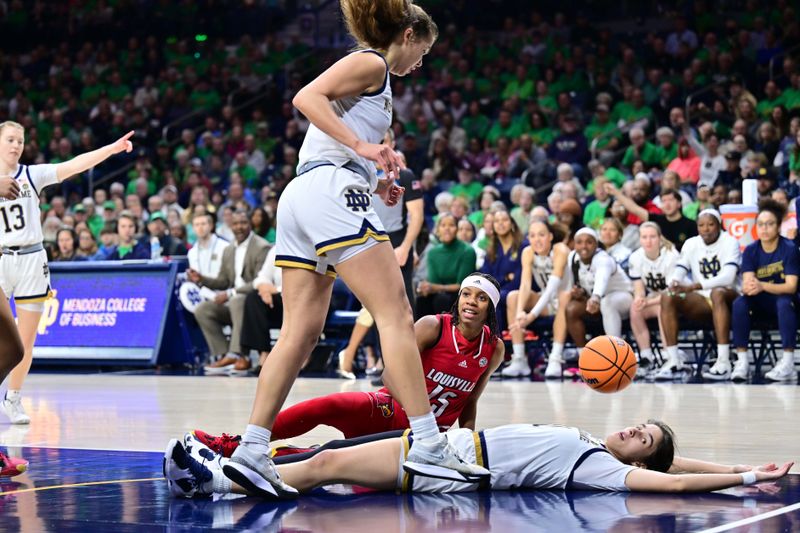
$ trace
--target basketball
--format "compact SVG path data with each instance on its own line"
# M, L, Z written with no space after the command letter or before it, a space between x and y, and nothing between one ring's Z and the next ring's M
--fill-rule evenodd
M623 390L632 382L637 370L637 361L633 351L629 344L622 339L614 336L604 335L591 339L581 351L579 358L579 367L582 378L592 389L604 393L613 393Z

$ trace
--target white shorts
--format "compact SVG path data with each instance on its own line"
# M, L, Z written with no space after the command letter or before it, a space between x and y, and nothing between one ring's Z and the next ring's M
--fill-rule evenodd
M0 285L7 298L13 296L16 304L43 302L51 297L50 274L47 262L47 254L43 249L39 251L22 255L3 254L0 258Z
M411 475L404 471L402 466L408 454L413 437L408 435L408 431L400 440L400 454L397 485L397 490L404 492L466 492L477 491L480 487L478 483L466 483L422 476ZM456 451L459 457L468 463L484 466L486 457L486 452L479 433L465 428L459 428L443 433Z
M335 277L335 265L346 260L380 242L390 240L372 205L372 197L367 180L355 172L330 165L314 168L291 181L281 196L277 211L276 266L284 268L302 268Z

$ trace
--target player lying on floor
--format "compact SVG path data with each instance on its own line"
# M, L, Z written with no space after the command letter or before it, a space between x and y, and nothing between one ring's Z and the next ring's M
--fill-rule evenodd
M498 340L496 310L499 297L499 284L492 276L475 272L463 280L457 300L449 314L423 316L415 325L416 341L421 354L429 399L439 427L445 431L457 421L460 427L474 429L478 400L492 374L504 359L504 344ZM384 388L375 392L356 392L336 393L302 402L280 412L272 429L272 439L286 439L306 433L319 425L328 425L340 430L348 438L409 428L408 418L399 403ZM229 458L242 439L224 434L219 438L196 429L194 433L198 440L216 452ZM391 376L385 374L385 379L390 382Z
M347 484L382 490L398 490L414 492L463 492L483 489L504 490L519 488L544 489L667 492L704 492L777 479L786 475L794 463L790 461L779 468L773 463L754 468L746 465L729 466L674 456L675 445L673 431L663 422L651 420L598 439L579 429L555 425L513 424L475 432L468 429L456 429L445 433L450 445L466 460L488 468L491 472L490 481L484 485L408 475L402 467L413 436L390 437L378 435L336 443L338 450L324 447L305 454L276 458L277 469L284 481L302 492L330 484ZM228 460L214 453L188 433L183 443L176 439L170 441L164 456L164 473L172 495L182 497L247 492L223 476L222 468Z

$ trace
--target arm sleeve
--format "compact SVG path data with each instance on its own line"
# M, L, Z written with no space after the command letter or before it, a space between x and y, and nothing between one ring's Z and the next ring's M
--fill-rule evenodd
M603 256L593 258L593 262L596 266L594 285L592 292L593 297L595 295L601 298L605 296L608 284L612 274L617 266L616 263L612 257L604 254Z
M738 272L738 265L730 264L723 265L719 274L709 279L703 280L700 282L702 289L711 289L719 287L727 287L732 286L736 279Z
M695 138L694 133L689 133L691 134L686 137L690 146L700 158L705 157L708 153L705 147Z
M540 297L533 309L532 312L537 318L541 313L545 306L557 296L557 292L562 280L559 276L551 275L548 280L547 284Z

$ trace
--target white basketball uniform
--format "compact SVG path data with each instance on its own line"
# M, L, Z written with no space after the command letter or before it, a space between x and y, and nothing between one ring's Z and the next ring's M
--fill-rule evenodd
M533 253L532 270L532 276L539 288L541 292L544 292L550 277L553 271L553 259L554 251L552 246L550 252L547 256L541 256L537 254L531 249ZM547 303L545 308L548 316L554 316L557 311L558 305L558 300L557 295Z
M19 184L20 192L18 199L11 200L0 198L0 248L4 249L0 261L0 287L9 298L13 295L16 304L41 302L51 297L50 278L46 252L42 249L26 253L26 249L42 244L43 236L40 218L39 195L45 187L58 183L55 165L47 164L41 165L19 165L13 176Z
M577 428L553 425L512 424L476 432L466 429L456 429L443 433L463 460L483 466L491 471L490 485L493 490L510 490L519 488L540 489L626 491L625 478L636 467L624 464L607 451L600 440ZM402 468L410 444L409 437L402 437L398 473L397 488L404 491L423 492L462 492L478 490L483 487L476 483L456 482L426 477L408 475Z
M281 196L277 213L276 266L307 269L335 277L334 266L379 241L387 241L388 237L372 205L372 194L377 186L375 163L359 156L353 151L311 124L299 153L298 177L291 181ZM369 143L380 143L391 125L392 115L392 98L388 66L383 87L377 91L330 102L335 114L361 139ZM370 49L356 53L378 53Z
M690 274L692 281L698 283L717 276L725 265L732 265L739 269L741 264L741 252L737 240L726 232L722 231L717 241L710 245L706 245L701 236L696 236L687 240L681 250L680 257L676 265L675 275L681 274L677 271L681 269L685 272ZM695 292L706 298L710 298L711 289L702 289ZM728 288L736 289L736 282Z
M629 259L629 276L632 281L641 280L645 286L646 295L651 295L655 293L659 293L667 289L667 281L672 274L679 258L679 253L673 248L662 247L657 258L653 261L647 257L644 249L640 248L633 252Z
M595 279L597 270L601 263L610 261L613 265L612 273L609 279L606 287L605 294L613 292L632 292L632 288L631 281L622 269L610 255L599 248L588 265L581 261L574 250L569 254L566 267L568 281L567 288L576 285L584 289L587 293L592 294L595 284ZM577 266L577 280L573 273L575 263Z

